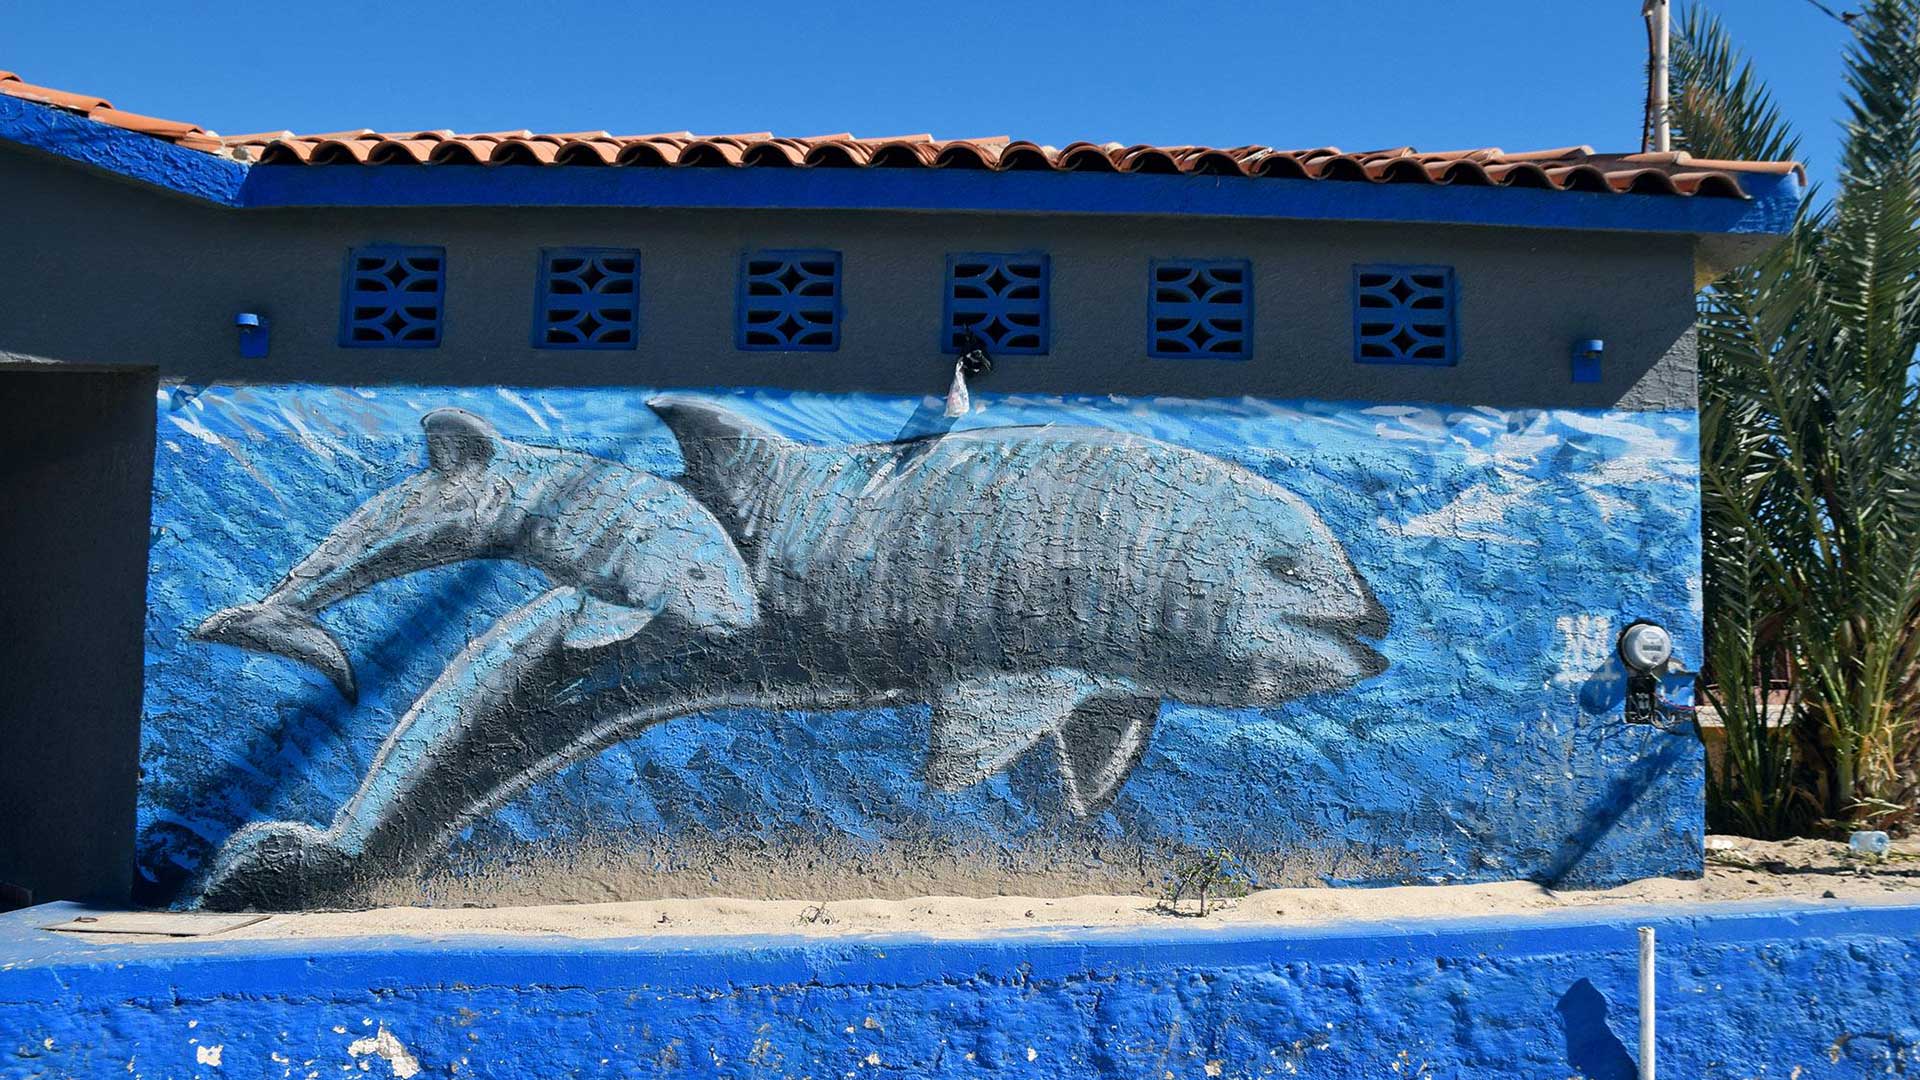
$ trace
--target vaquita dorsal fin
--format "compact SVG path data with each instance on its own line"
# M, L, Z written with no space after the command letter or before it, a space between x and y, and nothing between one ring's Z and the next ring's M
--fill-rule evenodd
M717 517L743 550L748 546L747 507L756 504L785 455L801 450L804 446L717 403L699 398L675 395L653 398L647 403L671 431L680 448L684 462L684 474L679 481Z
M648 405L664 422L688 457L705 445L722 448L755 443L777 446L791 443L786 437L716 402L686 395L664 395L648 399Z
M463 475L485 467L495 455L500 437L496 429L482 417L458 408L440 408L427 413L421 420L426 437L429 465L435 471L445 475Z

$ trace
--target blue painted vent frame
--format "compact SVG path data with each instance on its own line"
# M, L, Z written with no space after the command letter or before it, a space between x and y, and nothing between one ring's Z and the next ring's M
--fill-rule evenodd
M542 349L630 350L636 348L639 332L641 252L631 249L587 247L542 249L532 345Z
M1251 356L1253 314L1251 262L1243 259L1166 259L1150 261L1148 287L1148 355L1154 358L1244 360Z
M748 351L834 351L839 348L843 313L841 252L824 250L766 250L742 254L737 305L736 347Z
M1356 362L1437 366L1450 366L1458 363L1457 292L1454 270L1450 266L1374 264L1353 266L1354 358Z
M959 355L964 335L971 330L993 355L1044 355L1050 348L1050 257L1043 252L1019 253L957 253L948 255L945 281L941 343L943 353Z
M444 247L426 246L374 245L350 249L345 266L341 306L340 346L347 347L398 348L438 348L443 335L446 258Z

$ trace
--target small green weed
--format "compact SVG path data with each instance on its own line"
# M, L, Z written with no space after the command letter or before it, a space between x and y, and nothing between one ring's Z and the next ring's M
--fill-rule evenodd
M1158 908L1165 913L1180 917L1205 917L1217 902L1244 896L1257 885L1257 875L1234 853L1226 849L1209 849L1178 861L1168 876ZM1183 903L1191 903L1191 909L1183 908Z

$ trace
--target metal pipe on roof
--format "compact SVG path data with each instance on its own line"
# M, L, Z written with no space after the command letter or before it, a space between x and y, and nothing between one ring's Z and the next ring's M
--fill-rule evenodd
M1670 65L1670 0L1644 0L1642 14L1647 23L1649 39L1648 124L1651 130L1652 150L1663 153L1671 151L1671 135L1669 119Z

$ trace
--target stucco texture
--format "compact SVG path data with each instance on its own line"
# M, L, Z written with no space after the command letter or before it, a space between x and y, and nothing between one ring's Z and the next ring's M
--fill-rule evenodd
M32 930L61 912L21 913L0 926L0 1073L10 1077L438 1076L1029 1077L1253 1078L1510 1077L1516 1080L1631 1080L1635 1075L1635 924L1656 928L1659 1074L1701 1080L1789 1077L1814 1080L1911 1074L1920 1040L1920 1005L1908 990L1920 973L1920 918L1912 907L1807 906L1770 909L1660 908L1617 919L1553 918L1344 926L1319 930L1024 933L977 941L890 937L806 942L779 938L577 941L555 938L377 938L327 942L118 944Z
M1699 657L1696 443L1692 413L1514 410L1261 399L1195 400L989 395L943 439L896 440L945 430L937 399L764 391L692 393L670 428L648 390L166 385L158 400L139 843L142 899L192 904L223 857L235 881L333 875L354 885L277 897L284 904L436 899L436 883L480 882L492 901L704 894L795 896L1152 889L1191 850L1228 848L1265 884L1531 880L1586 886L1699 869L1702 753L1692 735L1624 725L1613 635L1633 617L1664 622L1687 661ZM395 507L437 506L468 458L531 470L503 488L509 503L568 469L592 479L588 543L569 548L536 531L435 557L448 565L348 580L344 559L394 559ZM1143 587L1196 596L1140 617L1153 648L1110 649L1120 630L1081 633L1071 621L1016 639L994 575L1024 559L1017 544L996 561L938 531L946 521L1002 530L1049 520L1078 526L1058 578L1098 615ZM791 505L867 506L880 481L839 489L850 469L943 468L957 486L914 494L888 479L893 527L868 535L868 557L906 570L872 579L874 615L840 572L795 574L793 546L840 559L858 530L829 513L814 534L768 541L724 484L761 466ZM939 606L1001 647L919 663L915 606ZM1086 504L1069 459L1086 450L1142 472ZM781 670L827 657L900 657L827 688ZM751 432L742 446L791 446L793 467L711 453L714 423ZM590 736L565 728L606 719L579 702L641 693L652 712ZM1131 561L1127 525L1157 529L1169 557ZM1253 594L1265 575L1305 574L1304 588ZM643 554L584 566L616 540ZM432 413L446 441L431 455L421 419ZM1103 553L1148 577L1111 577ZM732 544L745 576L717 575ZM1251 596L1268 606L1249 616L1226 601Z
M939 386L950 359L940 355L945 258L963 252L1045 252L1051 257L1051 339L1046 355L1010 358L996 369L991 389L1011 393L1448 402L1464 406L1693 409L1694 242L1688 237L1560 230L1135 215L1004 214L517 207L223 209L201 206L0 146L0 171L8 185L0 225L20 248L50 256L0 265L0 348L66 361L157 366L163 378L195 382L683 387L739 386L834 392L923 393ZM742 254L767 249L822 249L842 253L844 314L837 352L809 356L735 349L735 305ZM1371 263L1449 265L1458 275L1461 357L1457 367L1353 363L1352 266ZM351 249L373 244L428 245L446 249L444 344L439 350L339 348L342 269ZM1159 360L1147 356L1148 265L1165 258L1248 259L1253 281L1252 357L1245 362ZM573 246L637 249L641 262L640 334L633 350L535 349L532 324L542 249ZM240 356L233 318L244 311L269 321L272 347L264 359ZM1608 343L1600 382L1569 381L1573 343L1598 337Z

